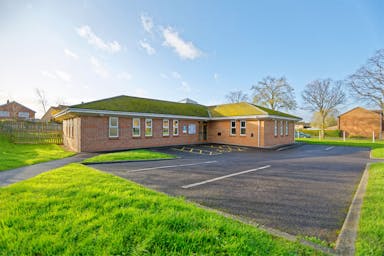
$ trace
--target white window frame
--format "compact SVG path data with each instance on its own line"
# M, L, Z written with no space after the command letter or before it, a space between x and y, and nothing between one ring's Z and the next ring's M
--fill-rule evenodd
M241 120L240 123L240 136L246 136L246 120ZM242 126L242 124L244 121L244 126ZM244 128L244 132L243 134L243 130Z
M141 135L141 119L139 118L133 118L132 121L132 136L135 137L140 137ZM135 126L135 120L139 121L138 122L138 126ZM138 129L138 134L135 134L134 129Z
M10 112L8 111L0 111L0 117L10 117Z
M236 136L236 120L231 120L230 123L230 135L232 136ZM233 134L233 130L234 128L234 132ZM234 127L233 125L234 123Z
M275 137L278 136L278 127L277 120L274 120L274 135Z
M152 135L152 129L153 123L152 119L145 119L145 136L147 137L151 137ZM147 129L150 129L150 134L147 134ZM149 126L147 122L150 122L150 124Z
M280 136L283 136L284 134L284 123L281 119L280 124Z
M179 134L179 120L173 120L172 124L173 134L174 136L178 136Z
M23 118L28 119L30 118L30 113L29 112L25 112L21 111L22 112L18 112L18 114L17 114L19 118Z
M169 119L163 119L163 127L162 132L163 136L169 136ZM167 132L165 132L166 130L167 128ZM164 124L167 123L167 125Z
M119 136L119 118L117 117L109 117L109 138L118 138ZM116 129L116 135L111 135L111 129ZM116 119L116 125L112 125L112 120L115 119ZM73 128L73 119L71 119L71 125ZM74 131L70 132L73 133L73 132Z
M290 122L286 121L286 128L285 135L288 136L289 134L289 123Z

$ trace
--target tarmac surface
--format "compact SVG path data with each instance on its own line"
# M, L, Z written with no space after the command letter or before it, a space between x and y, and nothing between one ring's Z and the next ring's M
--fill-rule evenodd
M254 221L264 226L283 231L293 235L312 236L320 238L329 242L334 242L342 226L357 187L366 165L369 160L369 149L352 147L313 145L305 145L280 151L254 149L221 145L201 145L182 149L182 147L156 149L160 151L177 155L179 159L158 161L105 164L93 165L93 167L139 183L147 187L175 196L182 196L194 202Z

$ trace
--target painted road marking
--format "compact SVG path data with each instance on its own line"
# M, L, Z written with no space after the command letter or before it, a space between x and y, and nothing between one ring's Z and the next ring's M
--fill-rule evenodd
M201 185L223 179L239 175L256 171L268 168L272 167L270 166L272 165L267 165L257 168L248 170L235 173L234 173L227 175L222 176L207 180L200 182L187 185L181 187L185 189Z
M334 146L331 146L325 149L326 151L330 150L334 148Z
M145 168L133 170L128 171L128 173L135 172L145 171L150 170L161 169L172 168L188 166L201 165L206 164L210 164L218 162L216 161L208 161L204 162L194 163L189 164L171 165L167 166L163 166L155 167Z

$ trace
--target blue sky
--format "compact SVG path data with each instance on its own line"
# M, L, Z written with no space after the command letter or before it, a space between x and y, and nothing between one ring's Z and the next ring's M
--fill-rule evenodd
M207 105L224 103L226 94L233 90L242 90L251 94L250 87L266 76L285 76L294 88L300 107L301 103L301 92L305 85L315 79L322 78L343 79L354 71L379 49L384 47L384 1L355 1L351 0L307 1L103 1L8 1L0 0L0 103L10 99L23 103L42 114L34 89L39 88L44 90L51 106L59 103L74 104L124 94L176 101L188 97ZM309 120L311 114L299 109L292 112ZM340 111L353 107L355 103L351 99Z

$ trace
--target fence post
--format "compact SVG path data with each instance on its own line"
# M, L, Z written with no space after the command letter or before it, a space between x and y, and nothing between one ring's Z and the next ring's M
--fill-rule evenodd
M375 132L373 130L372 135L372 142L375 143Z
M343 139L344 143L346 139L345 135L345 131L343 131Z

